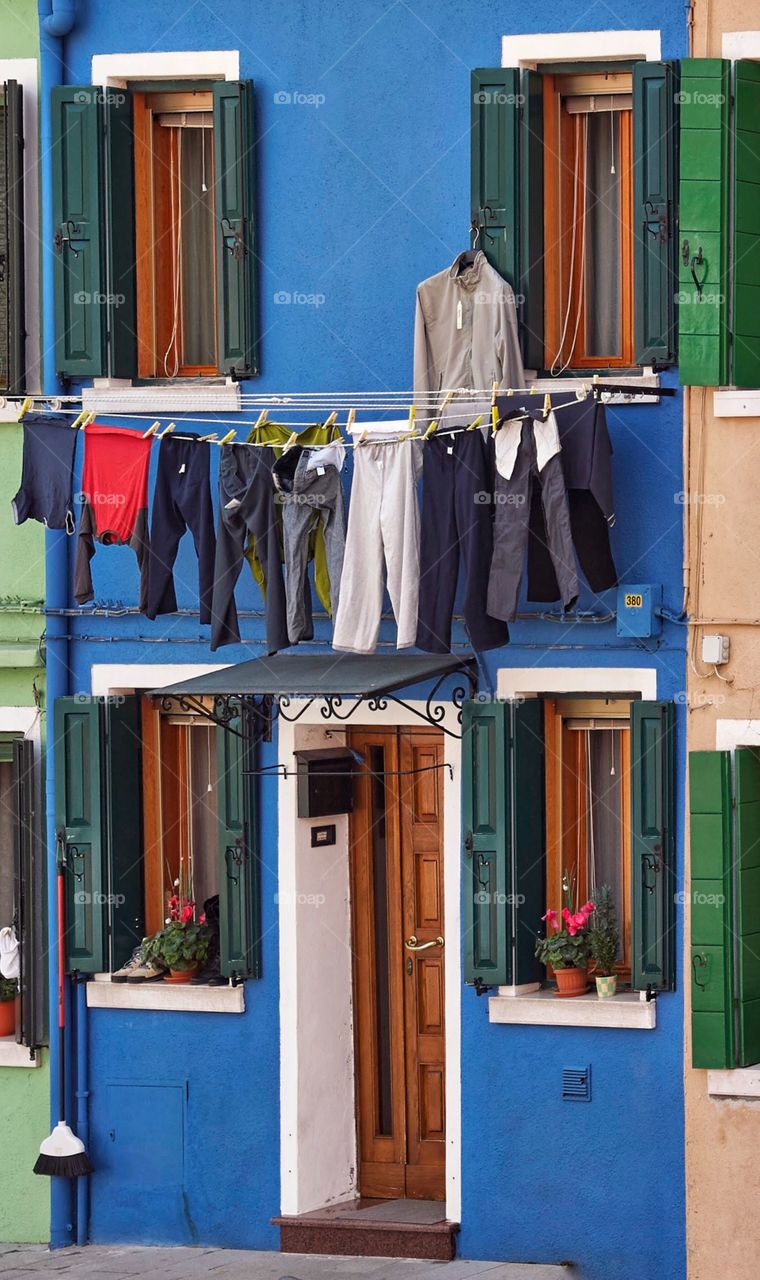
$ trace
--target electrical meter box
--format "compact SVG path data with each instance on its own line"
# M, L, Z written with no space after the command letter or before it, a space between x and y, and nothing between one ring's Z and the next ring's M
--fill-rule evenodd
M662 620L659 612L662 604L662 585L644 584L623 584L618 587L617 596L616 629L618 637L649 638L660 634L662 627Z

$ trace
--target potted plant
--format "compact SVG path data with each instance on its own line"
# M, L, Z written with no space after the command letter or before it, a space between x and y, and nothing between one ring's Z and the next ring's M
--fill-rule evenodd
M14 979L0 978L0 1037L15 1035L16 1019L16 999L18 992L18 982Z
M205 913L195 918L196 903L179 892L172 895L168 903L169 914L162 929L143 943L143 957L158 962L170 971L163 980L178 983L187 983L203 966L207 959L212 934L206 922Z
M602 884L595 892L595 906L594 924L591 934L591 954L595 963L595 979L598 997L602 999L614 996L617 983L615 968L618 956L619 932L615 905L610 887Z
M546 922L547 932L546 937L537 939L535 953L541 963L552 967L557 984L556 995L560 997L573 997L585 994L588 988L588 963L590 954L591 936L589 921L596 906L590 900L576 911L573 907L574 887L572 879L565 873L563 877L563 887L566 903L561 912L562 924L556 911L549 907L542 919Z

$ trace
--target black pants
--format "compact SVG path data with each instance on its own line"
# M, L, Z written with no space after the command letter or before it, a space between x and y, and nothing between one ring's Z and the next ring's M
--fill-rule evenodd
M212 612L211 649L241 640L234 591L242 566L249 537L255 538L257 556L263 569L267 644L268 652L273 653L289 645L282 563L281 539L274 496L272 469L275 458L272 449L226 446L221 451L219 482L220 511L217 535Z
M417 647L429 652L447 653L451 646L451 625L461 556L464 572L463 610L466 629L473 648L480 651L501 647L509 641L508 627L486 613L486 595L492 548L493 510L493 464L488 445L480 429L449 436L431 437L424 446L423 463L419 606Z
M176 439L169 434L160 444L151 525L151 542L147 616L151 618L178 610L173 570L181 538L188 529L192 534L199 567L200 623L210 623L214 573L215 543L214 521L210 485L210 444Z
M72 477L74 457L78 432L71 430L71 422L63 415L41 414L28 412L23 419L23 455L21 487L12 502L15 524L21 524L31 518L43 523L50 529L73 533L75 528L72 500Z
M580 566L593 593L600 593L617 585L617 573L610 546L609 525L593 494L587 489L568 489L568 496L571 533ZM560 589L548 549L544 519L539 495L535 492L531 510L528 558L528 600L536 602L552 602L560 598Z

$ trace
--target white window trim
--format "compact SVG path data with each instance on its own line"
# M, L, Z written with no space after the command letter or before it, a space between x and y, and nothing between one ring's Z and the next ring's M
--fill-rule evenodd
M14 79L21 85L23 97L24 157L24 272L26 341L25 348L26 388L33 393L41 390L40 355L39 204L38 173L39 169L38 116L38 67L36 59L21 58L17 59L0 59L0 81ZM0 421L18 421L18 405L5 403L3 398L0 402Z
M721 57L733 61L740 59L760 59L760 30L753 30L749 31L740 31L724 32L722 36Z
M614 694L633 693L647 700L655 700L657 696L657 671L651 668L613 667L572 668L567 667L531 667L527 668L499 668L497 675L497 697L510 700L519 696L533 697L550 693L599 694Z
M186 984L171 984L153 981L141 985L125 983L112 983L109 974L99 974L86 984L87 1008L145 1010L171 1012L199 1012L241 1014L245 1012L244 983L216 987Z
M94 85L126 88L131 80L166 80L203 78L233 81L239 79L239 50L234 50L206 51L138 52L133 53L93 55L91 66L91 80Z
M642 59L648 61L659 61L661 57L661 34L660 29L582 32L576 31L558 33L503 35L502 40L502 67L520 67L534 69L539 64L556 62L621 60L626 59Z
M610 998L600 999L595 992L567 1000L557 999L553 990L545 989L514 996L503 994L507 989L501 987L497 996L489 997L489 1022L516 1025L543 1025L652 1030L656 1027L656 1000L647 1001L645 992L621 992Z
M0 1068L8 1068L37 1069L41 1064L41 1055L39 1051L30 1052L29 1047L17 1043L13 1037L2 1037L0 1041Z

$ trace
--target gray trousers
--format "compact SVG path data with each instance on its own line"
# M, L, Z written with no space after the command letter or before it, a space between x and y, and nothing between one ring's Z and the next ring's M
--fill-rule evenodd
M492 617L512 622L517 614L520 585L528 542L531 503L536 485L540 495L547 548L554 568L564 609L575 604L579 591L574 546L571 533L568 501L560 454L551 457L540 472L537 468L533 423L529 420L523 423L521 440L511 477L507 479L497 472L494 493L495 510L492 555L487 598L487 613Z
M327 573L329 577L331 612L334 620L337 611L345 545L345 507L340 472L334 464L318 465L322 450L295 447L282 455L272 471L277 489L274 502L281 504L285 571L286 613L289 642L313 639L312 596L307 570L311 538L314 528L320 524L323 530Z

